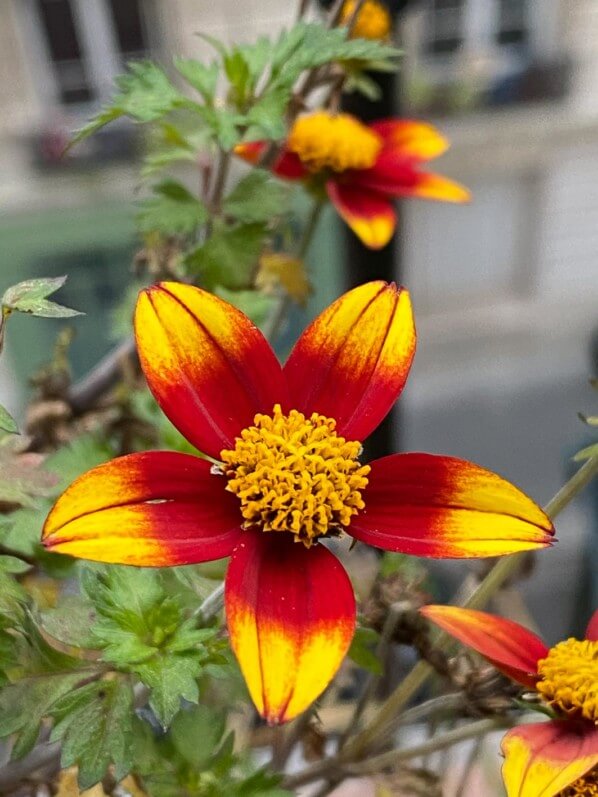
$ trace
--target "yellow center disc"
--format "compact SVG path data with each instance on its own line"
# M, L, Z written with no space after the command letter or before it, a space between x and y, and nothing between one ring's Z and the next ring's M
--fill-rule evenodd
M304 165L312 172L316 172L328 169L338 173L351 169L367 169L374 165L382 146L382 140L376 133L349 114L333 114L323 111L299 117L294 123L287 140L287 148L298 156Z
M558 797L598 797L598 767L588 773L583 777L579 779L566 789L559 793Z
M340 531L365 504L360 493L367 486L370 467L359 463L360 443L347 441L335 432L336 420L314 413L309 418L295 410L283 416L280 405L275 405L272 415L256 414L253 425L243 430L233 449L222 451L223 471L229 480L226 489L240 498L244 527L259 526L263 531L288 532L308 547L320 536Z
M540 679L536 687L538 691L549 704L569 715L579 715L598 724L598 642L586 640L581 641L571 638L550 649L546 658L539 661L538 668Z

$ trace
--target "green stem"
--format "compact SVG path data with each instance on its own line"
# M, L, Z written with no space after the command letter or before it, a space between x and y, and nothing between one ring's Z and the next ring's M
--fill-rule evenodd
M299 260L303 260L307 254L310 246L325 203L320 200L315 200L300 239L296 252L296 256ZM274 341L287 314L291 301L289 296L286 292L279 300L270 318L265 326L264 333L270 342Z
M401 711L414 694L418 691L435 670L426 662L420 661L392 693L369 725L347 745L344 752L346 756L355 757L364 752L375 738L389 732L397 721ZM519 567L524 554L515 554L500 559L464 604L468 608L482 608ZM598 472L598 456L587 461L569 480L548 503L544 509L553 520L593 478ZM452 640L445 634L441 634L438 644L441 649L448 646Z

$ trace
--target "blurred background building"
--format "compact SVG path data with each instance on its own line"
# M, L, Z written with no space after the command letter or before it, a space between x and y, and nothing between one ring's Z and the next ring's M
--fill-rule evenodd
M403 102L411 114L434 120L453 142L440 170L473 188L474 202L466 208L406 201L401 210L402 280L413 293L420 335L419 354L401 406L401 443L405 448L438 451L468 457L507 475L544 502L568 474L570 455L587 440L577 410L592 412L597 401L586 382L593 369L589 345L598 319L598 7L596 0L421 0L402 18L400 34L406 53L402 78ZM111 96L115 78L131 59L149 56L167 63L173 53L199 57L210 52L198 31L237 41L290 24L296 3L267 0L0 0L0 285L33 276L69 273L62 301L88 312L78 323L73 351L75 372L81 374L113 343L113 311L126 285L136 244L133 221L137 179L137 137L131 125L114 125L73 150L66 160L59 157L70 134ZM561 541L555 553L541 558L528 590L531 608L542 619L557 581L560 601L550 609L549 633L559 638L572 625L574 603L589 586L590 574L584 569L583 536L588 525L578 504L559 524ZM26 375L47 358L56 329L38 321L20 326L16 318L2 363L0 400L16 410ZM326 224L318 238L314 261L328 264L318 270L312 312L339 292L343 283L343 253L333 225ZM460 571L451 564L442 567L449 579Z

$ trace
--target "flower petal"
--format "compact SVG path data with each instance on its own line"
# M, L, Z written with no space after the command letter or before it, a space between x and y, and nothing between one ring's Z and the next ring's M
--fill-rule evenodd
M339 214L359 238L366 247L373 249L379 249L387 245L393 234L396 224L396 213L389 200L377 193L356 185L339 183L331 180L327 182L326 189L330 200Z
M466 188L460 184L444 176L433 173L419 172L415 185L409 190L408 195L417 198L433 200L456 203L466 203L471 201L471 192Z
M271 170L279 177L291 180L296 180L304 178L308 173L297 155L283 148ZM250 163L256 165L258 164L268 145L268 142L260 141L237 144L234 151L237 156Z
M43 544L52 551L97 561L144 566L170 566L214 560L230 555L241 535L238 503L235 497L224 491L224 481L210 474L210 463L190 455L163 451L153 451L124 456L90 470L77 479L58 499L45 522L42 537Z
M281 368L271 348L261 333L243 313L218 297L194 287L177 283L162 283L141 293L136 308L135 327L140 360L150 388L165 413L180 431L200 450L217 458L222 449L232 447L235 436L246 426L251 425L257 412L271 413L275 402L285 402L286 390Z
M411 197L459 203L469 202L471 198L469 190L457 183L440 175L418 171L417 162L412 158L399 151L383 150L372 168L353 173L353 186L393 197Z
M426 161L442 155L449 147L448 141L433 125L420 121L404 119L384 119L372 123L368 126L384 139L384 148L398 151L403 155L421 161Z
M521 725L508 732L502 740L502 749L505 759L502 771L508 797L554 797L584 775L598 764L598 727L588 722L579 722L563 720Z
M537 662L547 655L548 648L540 638L522 626L510 620L483 612L450 606L438 605L427 605L419 610L424 616L464 644L472 648L489 660L500 670L508 676L528 687L534 688L537 678Z
M238 659L251 696L260 714L271 724L286 722L305 710L323 691L335 675L349 647L355 628L355 601L350 581L340 562L324 546L316 545L308 549L287 534L247 532L232 557L226 579L226 612L232 647Z
M598 641L598 609L593 614L588 624L586 631L586 639L593 641Z
M457 458L418 453L392 455L372 462L368 487L361 493L366 505L352 523L348 532L363 542L388 550L429 557L458 558L497 556L550 545L554 529L548 517L531 499L503 478L474 464Z
M349 439L362 440L375 429L394 404L406 381L415 351L415 330L409 295L404 289L378 281L362 285L344 295L326 309L303 333L294 348L284 368L290 393L297 408L306 413L317 412L337 419L337 432Z

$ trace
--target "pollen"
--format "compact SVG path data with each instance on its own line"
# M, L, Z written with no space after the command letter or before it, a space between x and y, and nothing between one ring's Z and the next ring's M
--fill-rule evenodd
M559 793L558 797L598 797L598 768L595 768L573 783L566 789Z
M598 642L587 640L581 641L571 638L550 649L546 657L538 662L538 671L540 678L536 686L537 690L550 705L570 716L577 715L598 724Z
M309 417L295 410L284 416L278 403L271 415L257 414L253 425L244 429L235 441L235 448L221 451L222 471L228 479L226 489L240 498L244 528L258 527L267 532L290 532L296 540L309 548L320 536L338 533L348 526L352 517L365 506L360 492L367 486L370 467L359 463L360 443L347 440L336 434L336 420L314 413Z
M365 0L352 27L351 38L363 38L373 40L384 40L389 37L392 25L390 12L379 0ZM347 25L352 19L358 0L345 0L341 13L340 24Z
M351 169L362 170L373 166L382 147L382 140L377 134L350 114L332 114L325 111L321 111L299 117L295 122L288 136L287 148L296 154L309 171L314 172L329 170L338 173Z

